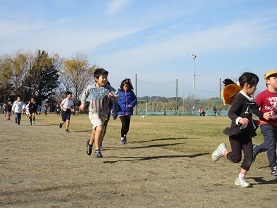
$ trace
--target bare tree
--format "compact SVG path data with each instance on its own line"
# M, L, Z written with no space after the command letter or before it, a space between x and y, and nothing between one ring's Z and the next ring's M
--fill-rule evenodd
M62 70L60 72L62 76L61 77L62 79L61 84L63 84L65 88L65 90L70 90L77 101L81 100L80 99L81 94L88 84L92 83L94 70L96 66L95 65L91 66L90 66L88 62L87 55L81 54L78 53L75 58L69 59L64 59L63 64Z

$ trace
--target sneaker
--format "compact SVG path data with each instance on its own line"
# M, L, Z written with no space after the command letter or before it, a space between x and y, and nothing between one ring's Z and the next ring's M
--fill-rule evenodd
M251 187L251 184L247 182L246 182L244 178L241 178L237 177L235 181L235 185L238 186L245 187L243 188L250 187Z
M103 155L102 155L100 150L95 150L94 155L94 156L98 158L103 157Z
M69 129L65 129L65 132L70 133Z
M87 146L87 154L90 155L92 154L92 146L94 145L90 145L89 142L91 140L87 140L86 144Z
M126 137L122 138L121 139L121 144L126 144L127 142L127 141Z
M271 175L276 176L277 176L277 166L273 166L275 167L271 167Z
M60 123L59 126L59 128L62 128L62 125L64 124Z
M219 158L223 157L222 150L227 149L226 145L223 143L222 142L212 154L212 159L214 162L218 160Z
M252 163L255 161L256 157L259 153L256 151L255 150L257 146L258 145L253 144L253 150Z

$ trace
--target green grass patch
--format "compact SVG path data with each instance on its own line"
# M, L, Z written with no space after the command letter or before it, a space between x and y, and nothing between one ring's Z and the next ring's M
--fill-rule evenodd
M207 116L203 117L197 116L148 116L144 118L140 116L132 116L130 130L128 134L128 143L138 143L143 146L154 147L160 147L165 149L178 151L183 153L196 154L203 154L209 157L212 152L220 143L225 142L229 148L229 143L228 136L224 135L223 131L225 127L229 126L231 121L228 117L221 117ZM72 133L77 132L84 132L91 133L92 127L87 115L83 114L80 114L76 116L71 116L71 120L70 129ZM106 135L106 139L120 139L120 133L121 123L119 119L115 120L111 119L109 123ZM38 116L38 120L46 123L50 125L54 125L58 127L59 122L61 121L61 117L54 114L50 114L46 116L42 115ZM267 166L268 162L267 161L266 154L260 154L257 158L255 163L263 167ZM258 144L262 143L263 138L259 128L257 131L257 136L253 138L253 143Z

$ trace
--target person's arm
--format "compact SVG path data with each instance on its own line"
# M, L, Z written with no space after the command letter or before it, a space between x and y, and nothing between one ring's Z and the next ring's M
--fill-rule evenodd
M132 100L129 105L133 107L135 107L137 103L137 98L134 92L132 90Z
M64 111L63 104L64 106L65 99L61 101L63 102L60 103L60 107L62 111Z
M86 100L89 94L89 86L88 88L84 90L81 96L81 104L79 108L81 111L85 110L86 102Z
M237 112L241 112L243 107L243 103L241 94L237 94L239 95L236 95L230 108L228 112L228 116L232 121L238 125L242 124L240 123L244 123L246 122L245 118L240 117L240 115L237 115Z
M14 104L12 106L12 112L16 111L15 110L16 105L14 101Z

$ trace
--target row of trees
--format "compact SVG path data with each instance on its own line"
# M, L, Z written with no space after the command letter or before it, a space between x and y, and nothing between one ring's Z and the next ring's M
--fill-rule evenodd
M86 55L82 54L77 54L76 57L70 59L62 58L57 54L49 55L45 50L39 50L34 53L18 51L15 55L4 55L0 56L0 103L6 101L9 96L11 100L15 100L17 96L21 96L21 99L25 101L29 100L33 96L40 105L44 102L53 105L60 102L65 96L65 92L69 90L72 92L76 103L79 103L80 96L85 87L93 81L93 73L96 67L95 65L90 65ZM218 98L212 98L204 100L189 98L184 99L180 97L176 98L155 97L142 97L138 103L137 108L138 111L145 109L145 102L147 101L149 111L162 111L165 109L168 111L186 111L189 109L201 107L205 109L212 109L214 105L219 109L227 109Z
M96 66L94 65L90 66L86 55L78 54L74 58L70 59L60 58L59 54L49 55L45 50L39 50L34 53L18 51L15 55L0 55L0 102L5 102L9 96L13 100L15 100L17 96L21 96L22 100L27 101L33 96L40 105L44 102L53 103L59 103L65 96L65 92L68 90L72 92L76 102L78 102L80 95L85 87L93 81L93 73Z
M165 111L180 112L186 112L192 109L198 109L201 107L206 110L212 110L214 106L219 110L227 110L229 106L228 105L224 105L222 101L218 98L200 99L194 99L191 97L184 98L178 97L177 100L175 96L175 98L154 97L140 97L138 102L137 109L139 111L145 111L146 107L146 101L147 103L147 110L150 111L159 112L163 112L165 108L167 110Z

